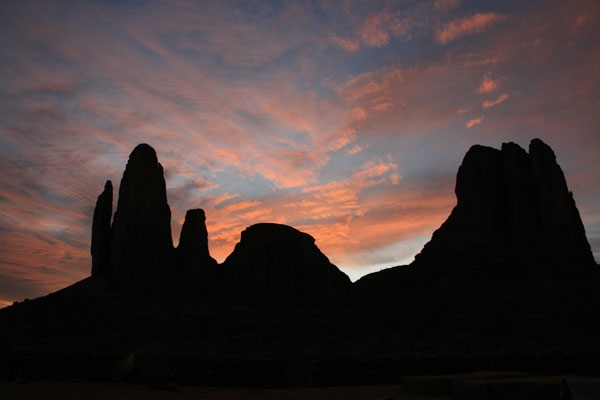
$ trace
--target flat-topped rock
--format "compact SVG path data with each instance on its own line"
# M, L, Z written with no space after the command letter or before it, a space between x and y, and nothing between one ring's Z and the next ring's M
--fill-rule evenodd
M242 232L240 241L231 255L223 263L225 290L231 300L255 303L278 303L311 304L340 301L346 296L351 284L350 278L334 265L327 258L318 248L313 237L289 226L269 223L262 223L251 226Z

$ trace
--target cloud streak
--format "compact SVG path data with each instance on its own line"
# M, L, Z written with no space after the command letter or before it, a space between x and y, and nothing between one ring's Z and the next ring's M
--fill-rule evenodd
M469 35L482 32L498 22L505 20L507 16L494 12L489 12L487 13L477 13L473 15L460 18L452 21L444 25L436 31L436 39L443 44L447 44L463 36Z
M509 94L505 93L501 95L500 95L497 99L489 101L484 101L482 104L483 109L488 109L493 107L504 102L505 101L509 98Z

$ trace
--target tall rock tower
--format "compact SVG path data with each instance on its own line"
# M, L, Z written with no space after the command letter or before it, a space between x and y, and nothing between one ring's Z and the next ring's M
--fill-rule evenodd
M140 144L131 152L119 189L119 197L111 231L110 248L110 267L112 275L121 285L151 292L162 290L172 277L174 254L170 225L171 213L167 200L166 187L162 167L153 148L146 144Z
M113 192L112 182L108 180L105 184L104 190L98 197L94 213L92 227L91 249L92 261L92 276L98 276L102 275L106 276L110 274L109 265L110 229L111 227Z

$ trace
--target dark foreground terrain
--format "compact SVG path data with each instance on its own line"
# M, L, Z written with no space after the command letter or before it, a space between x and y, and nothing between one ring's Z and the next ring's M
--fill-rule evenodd
M21 303L0 311L2 321L0 375L7 379L89 381L120 381L149 384L174 382L185 385L264 387L353 385L360 384L397 384L403 376L417 374L443 374L484 370L516 370L539 374L569 374L600 375L600 345L596 335L600 331L597 300L588 294L574 297L546 281L546 293L530 287L507 286L519 302L500 302L500 298L460 292L448 298L439 294L427 303L428 293L415 298L409 293L397 293L402 302L384 307L351 304L323 305L312 308L280 305L247 306L151 303L145 298L130 298L102 288L102 283L89 279L47 297ZM518 289L534 291L529 303L525 303Z

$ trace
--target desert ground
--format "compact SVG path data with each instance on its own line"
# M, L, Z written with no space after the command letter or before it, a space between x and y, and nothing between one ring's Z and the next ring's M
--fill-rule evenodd
M70 383L48 382L19 383L14 382L0 382L0 391L3 399L84 399L92 400L103 399L130 399L141 398L149 400L160 399L172 399L183 400L187 399L243 400L263 399L292 400L317 399L338 400L374 400L379 399L412 400L442 400L451 399L451 396L427 396L404 393L400 386L364 386L319 388L267 389L245 388L218 388L196 387L180 387L176 386L159 388L154 388L144 385L105 383Z
M501 372L482 371L466 374L427 376L408 376L402 379L402 383L397 385L373 385L309 388L236 388L189 386L170 384L153 385L124 383L37 381L0 381L0 392L2 399L87 399L91 400L102 399L174 399L183 400L187 399L246 400L262 399L293 400L315 399L340 400L403 400L504 399L561 399L561 384L565 381L575 381L591 383L597 386L600 382L599 378L568 375L537 376L516 372Z

